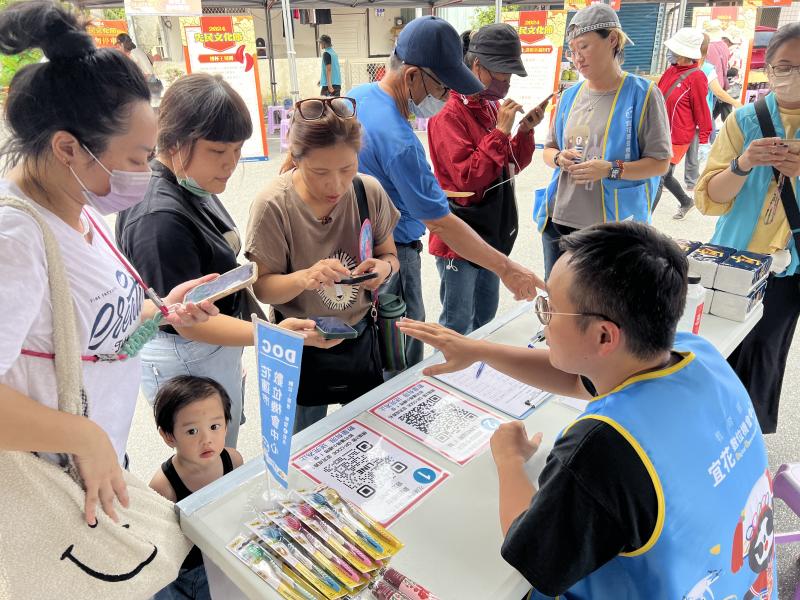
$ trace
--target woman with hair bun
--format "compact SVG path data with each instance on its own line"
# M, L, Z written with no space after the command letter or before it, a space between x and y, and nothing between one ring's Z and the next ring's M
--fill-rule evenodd
M1 151L8 169L0 183L0 198L19 201L25 209L0 204L0 277L6 290L0 297L0 450L73 454L85 488L85 520L94 525L98 503L116 521L115 501L127 506L127 492L121 469L139 387L140 367L129 340L143 322L156 316L160 307L143 293L146 285L115 247L103 217L141 202L151 178L148 160L154 149L157 128L146 83L136 64L114 49L96 49L74 13L48 0L18 2L0 13L0 52L9 55L40 47L49 61L23 67L11 81L5 108L8 137ZM58 385L54 363L54 325L44 240L37 218L51 230L60 251L72 296L80 343L83 384L87 399L86 417L58 411ZM162 300L175 309L160 311L169 325L192 326L218 312L212 304L180 305L187 291L207 278L177 284Z

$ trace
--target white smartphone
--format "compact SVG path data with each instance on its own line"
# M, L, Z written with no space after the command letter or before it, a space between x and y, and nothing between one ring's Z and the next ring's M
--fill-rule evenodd
M198 303L207 300L213 302L253 284L257 278L257 267L255 263L250 262L226 272L213 280L199 285L188 292L184 299L184 303Z

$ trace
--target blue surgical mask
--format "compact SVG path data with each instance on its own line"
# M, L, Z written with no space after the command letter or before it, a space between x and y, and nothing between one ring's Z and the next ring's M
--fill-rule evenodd
M672 65L677 63L677 57L672 51L668 49L666 52L666 59L669 65Z
M420 118L430 118L434 116L446 105L444 100L437 99L428 94L420 104L416 104L410 96L408 100L408 110L416 116Z
M188 176L180 153L180 148L178 148L177 154L182 170L184 174L183 177L176 177L177 183L182 187L191 193L202 198L206 198L211 196L211 193L202 188L198 182L192 177Z

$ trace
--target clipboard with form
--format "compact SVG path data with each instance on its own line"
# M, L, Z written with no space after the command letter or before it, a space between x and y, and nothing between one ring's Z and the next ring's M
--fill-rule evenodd
M476 363L467 368L456 372L437 375L436 378L457 390L504 413L517 419L524 419L537 407L543 403L551 394L516 380L509 376L496 370L489 365L485 365L480 376L475 378L481 363Z

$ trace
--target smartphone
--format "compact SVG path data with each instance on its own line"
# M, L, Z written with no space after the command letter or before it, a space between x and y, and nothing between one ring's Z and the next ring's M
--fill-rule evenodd
M207 300L214 302L254 283L257 278L257 268L255 263L251 262L233 269L221 275L216 279L199 285L188 292L184 299L184 303L192 302L197 303Z
M537 105L537 106L543 108L541 109L545 109L548 103L552 97L556 95L556 92L553 92Z
M378 272L369 272L363 274L351 276L343 279L337 282L335 282L339 284L352 285L358 284L364 281L370 280L378 277Z
M358 337L357 331L346 323L341 319L337 317L310 317L316 324L316 330L320 333L323 338L328 340L335 339L352 339Z

